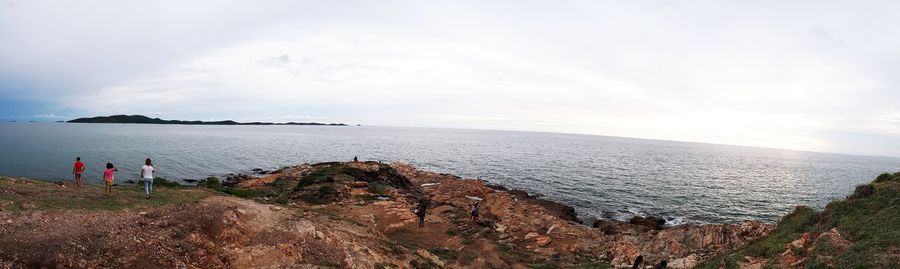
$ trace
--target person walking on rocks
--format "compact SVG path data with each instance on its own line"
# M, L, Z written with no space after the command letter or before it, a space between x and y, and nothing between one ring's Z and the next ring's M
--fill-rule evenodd
M85 169L85 165L81 161L80 157L76 157L76 160L73 166L74 182L76 186L76 187L80 189L82 184L81 180L82 174Z
M638 255L640 256L637 256L632 267L632 269L642 268L641 266L644 260L644 258L642 255Z
M150 199L153 185L154 173L154 168L151 159L147 158L145 161L145 165L142 167L141 174L145 187L146 199Z
M110 195L111 195L112 185L114 180L115 172L118 171L111 162L106 164L106 169L103 174L103 176L105 183L105 191L104 189L105 194Z
M480 201L476 201L472 206L471 212L470 213L471 217L471 221L474 223L477 223L478 221L479 215Z
M424 227L425 222L425 218L428 205L428 203L426 199L421 199L415 211L415 213L419 220L418 228L419 227L420 228Z

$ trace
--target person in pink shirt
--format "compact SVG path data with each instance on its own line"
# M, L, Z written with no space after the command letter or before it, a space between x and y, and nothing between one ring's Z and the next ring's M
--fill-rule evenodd
M111 163L107 163L106 165L106 169L103 174L104 179L105 183L105 192L107 195L111 195L111 189L115 174L116 171L118 171Z

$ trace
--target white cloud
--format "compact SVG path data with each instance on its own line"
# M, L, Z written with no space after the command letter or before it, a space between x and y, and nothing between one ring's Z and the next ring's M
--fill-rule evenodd
M60 105L89 115L120 113L161 113L171 118L204 119L319 119L376 125L478 128L571 132L854 153L900 155L877 142L866 142L865 135L900 137L897 121L900 80L889 71L900 67L898 20L889 11L896 3L787 2L755 3L688 2L517 2L488 2L344 3L339 6L304 2L272 2L268 5L252 5L241 2L208 3L152 2L133 7L105 2L99 10L50 8L45 2L15 2L19 7L0 13L0 39L18 41L0 45L0 59L11 64L0 73L32 78L50 77L56 87L19 94L45 96L61 91L77 91L55 99ZM861 136L836 135L850 132Z

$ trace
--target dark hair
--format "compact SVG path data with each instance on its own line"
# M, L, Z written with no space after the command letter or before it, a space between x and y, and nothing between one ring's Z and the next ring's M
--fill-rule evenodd
M76 157L76 161L80 161L80 157Z
M114 168L113 164L111 163L107 163L106 166L107 170L108 169Z
M150 158L147 158L145 161L145 165L147 165L152 166L152 162Z

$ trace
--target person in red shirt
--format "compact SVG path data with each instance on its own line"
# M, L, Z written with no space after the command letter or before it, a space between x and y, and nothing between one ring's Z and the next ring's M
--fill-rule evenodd
M76 160L73 167L74 180L77 188L81 189L81 178L82 174L85 169L85 165L81 162L80 157L76 157Z

